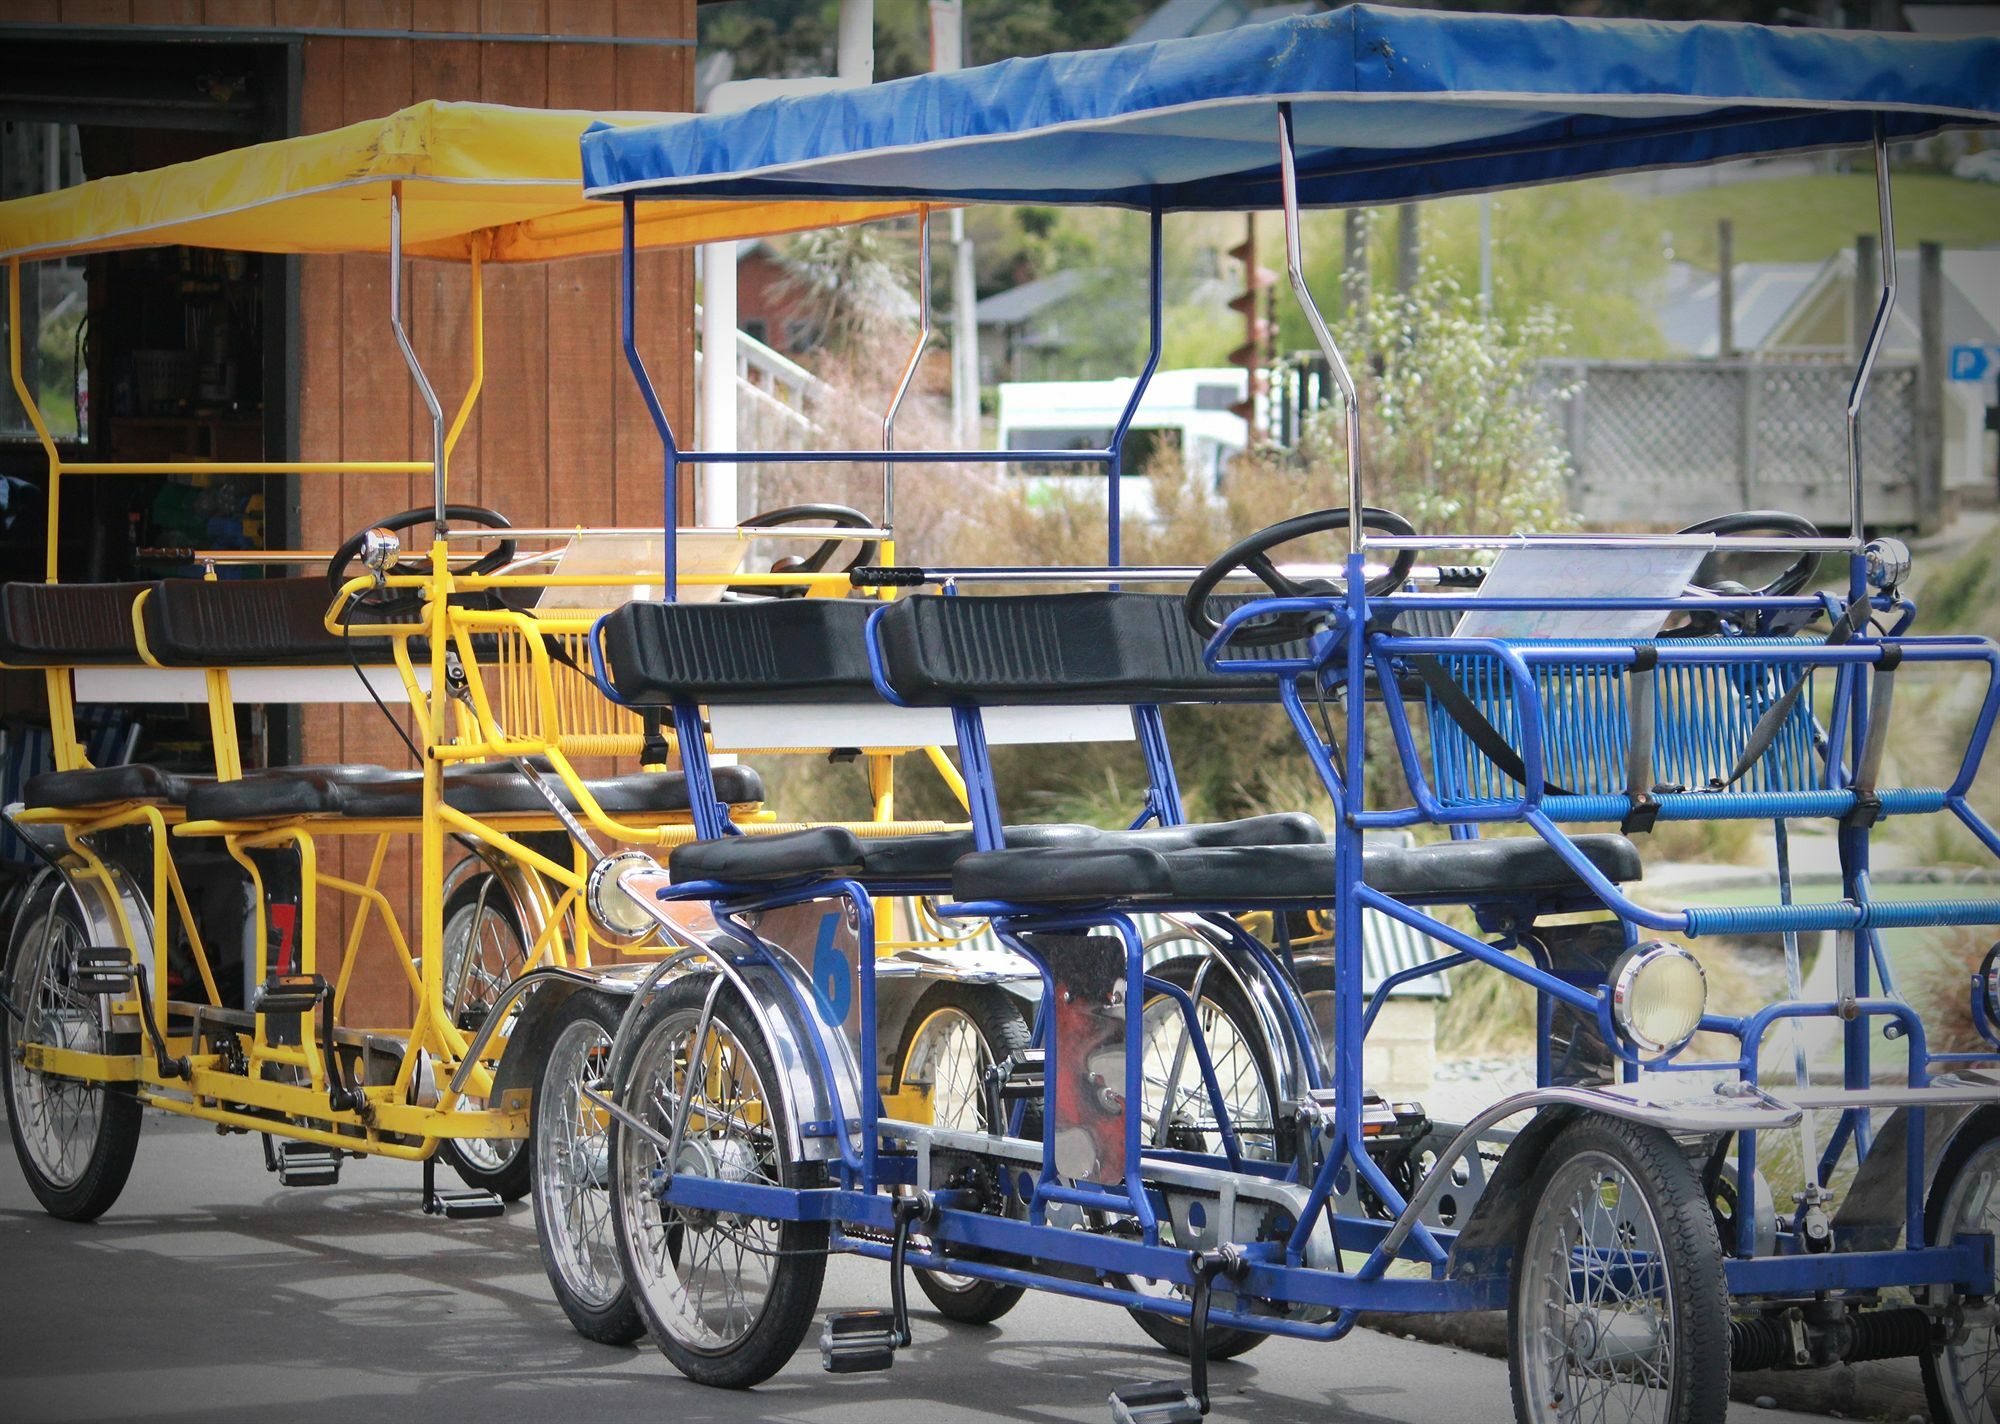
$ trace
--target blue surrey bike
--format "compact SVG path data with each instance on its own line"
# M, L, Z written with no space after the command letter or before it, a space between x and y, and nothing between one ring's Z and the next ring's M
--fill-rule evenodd
M663 1352L693 1380L740 1388L769 1377L808 1336L829 1250L887 1261L889 1308L827 1317L819 1341L831 1371L886 1369L908 1337L906 1267L954 1319L995 1320L1029 1288L1121 1305L1191 1364L1189 1377L1113 1395L1116 1419L1164 1424L1207 1412L1206 1364L1275 1335L1334 1341L1368 1312L1507 1310L1516 1418L1720 1421L1732 1371L1917 1356L1940 1421L1993 1421L2000 1397L1995 1235L2000 1229L2000 983L1993 953L1964 969L1983 1050L1934 1052L1924 1019L1894 991L1885 930L2000 923L2000 900L1878 897L1870 883L1870 837L1890 817L1952 817L1997 854L2000 836L1968 799L2000 705L2000 649L1973 637L1915 633L1905 548L1867 535L1857 418L1895 296L1892 260L1847 406L1849 521L1838 536L1773 511L1727 516L1673 535L1433 537L1366 503L1354 381L1303 280L1299 211L1781 152L1872 145L1889 255L1888 144L2000 116L2000 43L1349 9L1200 39L1005 64L584 139L586 185L627 212L648 198L855 197L1124 204L1152 215L1151 373L1160 355L1161 223L1165 211L1282 209L1292 283L1347 406L1346 504L1266 528L1198 570L1120 567L1117 475L1127 418L1096 459L1112 474L1105 568L854 570L857 588L934 584L951 596L626 606L597 625L594 672L608 693L675 719L701 837L657 862L629 852L592 883L601 918L654 917L682 948L618 988L630 998L590 1098L612 1127L590 1183L605 1194L622 1282ZM709 787L705 727L732 709L786 706L888 746L954 740L969 792L970 831L864 840L838 827L742 835ZM1398 978L1476 964L1531 985L1538 1002L1537 1085L1456 1126L1367 1091L1361 1050L1390 985L1363 987L1362 916L1381 914L1429 938L1439 955ZM982 1068L971 1120L911 1122L884 1111L877 909L892 896L930 897L947 919L988 920L1013 956L984 983L1030 1010ZM1282 707L1334 813L1188 824L1161 708L1264 701ZM994 744L1131 735L1150 784L1131 830L1007 823ZM1681 818L1772 823L1786 887L1779 904L1656 907L1633 897L1645 831ZM1773 935L1793 962L1804 933L1834 936L1838 991L1720 1013L1681 937ZM1896 685L1938 664L1977 683L1978 716L1949 785L1903 786L1887 776ZM1666 592L1506 591L1500 569L1546 553L1667 570ZM689 462L765 459L1076 461L1077 451L683 453L655 404L671 488ZM1839 1078L1760 1081L1764 1040L1795 1019L1836 1024ZM1805 902L1789 893L1786 827L1829 822L1839 844L1839 897ZM1807 1133L1803 1189L1775 1201L1757 1164L1772 1134ZM1335 926L1318 1010L1288 931L1309 911ZM1287 543L1336 533L1345 560L1313 575L1279 562ZM800 943L787 910L830 906L847 939ZM1370 796L1369 732L1393 753L1398 796ZM1194 949L1168 969L1146 951L1157 916ZM978 583L1073 583L1079 591L972 596ZM1418 562L1464 550L1500 553L1492 572ZM708 905L716 932L683 929L676 902ZM1450 838L1411 846L1391 832L1446 827ZM1813 587L1825 557L1842 570L1837 593Z

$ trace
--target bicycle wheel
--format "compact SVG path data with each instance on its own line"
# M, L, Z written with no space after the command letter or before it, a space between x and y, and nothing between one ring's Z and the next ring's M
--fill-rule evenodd
M611 1345L631 1344L646 1330L619 1267L609 1188L609 1118L581 1095L603 1073L620 1017L618 1005L586 990L575 993L557 1011L549 1026L550 1045L530 1107L535 1221L542 1260L559 1303L576 1330L587 1339Z
M473 874L455 887L444 908L444 988L451 1019L468 1034L477 1031L501 994L526 967L527 942L512 900L498 877L489 871ZM528 1139L463 1139L448 1140L440 1149L466 1186L493 1192L507 1202L521 1199L533 1185ZM460 1097L462 1106L475 1109L487 1105L472 1097ZM504 1035L496 1035L495 1044L504 1043Z
M1585 1419L1656 1424L1722 1424L1727 1410L1730 1372L1729 1305L1714 1215L1689 1160L1664 1132L1591 1113L1563 1128L1544 1159L1537 1196L1517 1250L1509 1322L1509 1373L1518 1424L1568 1424Z
M1959 1134L1942 1161L1925 1210L1932 1244L1944 1244L1961 1235L2000 1234L2000 1114L1986 1112ZM1937 1424L1994 1424L2000 1417L2000 1330L1988 1315L1983 1324L1967 1324L1955 1331L1945 1343L1919 1357L1932 1415ZM2000 1292L2000 1279L1983 1292L1989 1299Z
M984 1088L987 1070L1003 1059L1030 1046L1031 1033L1018 999L1002 987L941 983L924 992L909 1017L897 1058L899 1083L929 1086L933 1125L968 1131L1001 1131L1005 1124L988 1122L988 1100ZM919 1269L916 1283L936 1309L949 1320L969 1324L993 1324L1022 1299L1024 1288L968 1276Z
M619 1096L622 1104L662 1139L673 1139L677 1115L682 1119L676 1159L652 1137L614 1120L611 1136L612 1214L624 1276L659 1349L691 1380L718 1387L745 1388L767 1379L789 1360L810 1328L825 1273L827 1223L772 1220L741 1212L663 1206L657 1190L671 1174L762 1186L803 1187L823 1181L822 1166L792 1159L771 1051L749 1009L727 988L715 998L705 1029L701 1024L712 981L694 976L673 984L646 1013Z
M22 1046L35 1045L88 1053L129 1051L129 1046L115 1045L103 1028L103 999L76 988L77 958L90 939L65 886L52 877L40 882L15 920L6 959L5 994L23 1020L0 1010L0 1050L10 1133L26 1179L45 1210L58 1218L80 1222L93 1220L114 1205L130 1173L141 1124L141 1109L132 1083L104 1083L59 1076L27 1065L17 1053Z
M1200 979L1195 1018L1209 1053L1226 1113L1244 1158L1277 1162L1286 1148L1276 1123L1275 1075L1270 1045L1235 980L1219 965L1193 958L1169 962L1152 974L1191 993ZM1142 1143L1221 1156L1225 1147L1213 1102L1198 1067L1184 1013L1170 995L1157 994L1144 1007ZM1135 1307L1129 1313L1147 1336L1174 1354L1185 1356L1191 1351L1190 1327L1180 1319ZM1269 1337L1237 1327L1212 1326L1205 1335L1206 1355L1213 1360L1241 1356ZM1185 1296L1185 1289L1133 1277L1120 1277L1123 1285L1142 1292ZM1171 1222L1162 1221L1161 1244L1173 1245Z

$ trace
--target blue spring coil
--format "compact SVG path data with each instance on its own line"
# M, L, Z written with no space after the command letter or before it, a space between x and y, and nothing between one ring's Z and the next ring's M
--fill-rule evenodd
M2000 924L2000 898L1981 900L1872 902L1864 906L1844 901L1755 906L1689 907L1689 935L1745 935L1869 928L1887 929Z

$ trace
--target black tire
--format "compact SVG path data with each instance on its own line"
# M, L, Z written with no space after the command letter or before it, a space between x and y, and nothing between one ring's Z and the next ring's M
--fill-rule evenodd
M1017 996L996 985L974 985L946 982L933 985L918 1000L906 1022L895 1060L899 1085L936 1069L911 1062L922 1038L934 1044L940 1029L955 1018L976 1033L982 1068L1028 1048L1033 1036ZM994 1281L918 1269L915 1274L920 1289L942 1316L957 1323L988 1326L1002 1318L1023 1298L1025 1288ZM938 1125L981 1131L1004 1131L1004 1124L990 1122L985 1096L974 1081L969 1101L957 1083L948 1110L955 1120ZM933 1084L933 1111L937 1111L936 1088ZM969 1108L972 1120L960 1120Z
M1932 1420L1937 1424L1989 1424L2000 1415L2000 1330L1991 1324L1969 1328L1963 1340L1935 1347L1919 1357ZM1986 1110L1974 1117L1957 1134L1940 1163L1927 1199L1925 1218L1933 1245L1953 1234L2000 1230L2000 1192L1990 1192L1977 1219L1968 1219L1972 1203L1965 1197L1966 1183L2000 1173L2000 1111Z
M814 1321L824 1275L829 1228L826 1222L772 1221L736 1213L688 1212L662 1206L646 1188L665 1151L615 1119L610 1137L613 1214L622 1271L657 1346L684 1375L698 1383L721 1388L749 1388L774 1375L793 1357ZM818 1187L826 1181L823 1163L792 1160L788 1142L789 1106L755 1016L728 986L715 997L707 1039L677 1059L676 1048L693 1035L713 982L706 975L681 978L645 1009L617 1087L622 1104L662 1134L671 1133L672 1111L651 1085L664 1072L669 1083L687 1086L673 1065L699 1059L704 1074L690 1099L706 1101L724 1136L690 1130L682 1137L680 1176L709 1166L742 1174L733 1179L794 1188ZM768 1272L760 1307L740 1334L711 1343L687 1338L687 1321L663 1312L664 1301L678 1299L699 1319L708 1294L662 1280L662 1273L701 1269L733 1246L737 1272L752 1268ZM735 1321L737 1300L748 1315L748 1292L737 1288L724 1300L723 1320ZM711 1096L710 1062L718 1066L720 1099Z
M1539 1167L1531 1208L1518 1239L1508 1317L1510 1387L1517 1424L1542 1424L1578 1416L1561 1411L1584 1386L1572 1383L1570 1366L1583 1333L1650 1352L1643 1366L1665 1383L1649 1387L1599 1360L1604 1372L1589 1377L1608 1397L1618 1390L1651 1401L1653 1387L1667 1390L1664 1409L1645 1412L1666 1424L1723 1424L1728 1410L1731 1361L1730 1310L1714 1213L1692 1163L1666 1132L1593 1113L1580 1117L1559 1131ZM1656 1289L1640 1304L1629 1299L1636 1286L1613 1299L1594 1297L1584 1318L1535 1321L1551 1308L1550 1278L1560 1272L1565 1303L1588 1268L1577 1267L1574 1243L1602 1248L1606 1233L1660 1261ZM1628 1419L1634 1411L1607 1408L1580 1416ZM1585 1219L1571 1213L1576 1201L1592 1202Z
M1266 1106L1276 1103L1276 1076L1271 1049L1242 990L1228 970L1218 963L1203 976L1197 1016L1206 1022L1212 1013L1215 1022L1203 1029L1226 1025L1250 1056L1243 1069L1254 1074ZM1185 1320L1146 1310L1133 1308L1129 1313L1146 1335L1171 1353L1184 1358L1191 1354L1191 1332ZM1205 1335L1205 1353L1210 1360L1230 1359L1244 1354L1269 1338L1266 1334L1241 1328L1211 1325ZM1239 1136L1239 1144L1248 1156L1268 1151L1268 1160L1287 1161L1291 1154L1290 1136L1270 1121L1268 1134L1256 1133L1253 1140ZM1149 972L1190 992L1205 960L1195 957L1171 961ZM1184 1145L1220 1153L1220 1141L1208 1142L1213 1134L1194 1128L1198 1140ZM1149 1018L1166 995L1147 1002ZM1115 1277L1114 1281L1130 1286L1130 1277ZM1217 1065L1218 1079L1227 1077L1223 1066ZM1175 1009L1173 1023L1184 1023ZM1223 1082L1223 1092L1230 1092L1229 1083Z
M99 1052L132 1052L135 1044L106 1036L99 1026L100 999L72 988L75 955L90 939L66 888L51 875L30 894L15 919L9 938L4 981L8 1001L25 1015L25 1024L0 1009L0 1079L4 1084L9 1130L26 1180L43 1209L63 1220L88 1223L107 1211L120 1196L134 1160L143 1114L132 1083L88 1083L33 1071L15 1057L18 1044L52 1044Z
M532 1154L534 1213L541 1258L559 1304L578 1333L596 1343L627 1346L644 1336L646 1327L619 1267L607 1174L610 1148L608 1124L574 1097L578 1072L600 1070L617 1030L622 1004L585 989L577 991L553 1013L543 1036L549 1048L539 1064L531 1106L530 1142L541 1144L542 1151ZM576 1116L554 1117L559 1102Z
M470 934L492 927L494 938L475 941L480 953L476 960L469 953L446 960L447 1009L454 1021L467 1028L469 1017L526 969L527 939L512 898L496 874L486 871L470 875L454 888L443 909L446 943L450 943L455 921L471 919ZM439 1152L468 1187L493 1192L506 1202L519 1201L534 1184L530 1140L444 1141ZM496 1081L496 1096L503 1085Z

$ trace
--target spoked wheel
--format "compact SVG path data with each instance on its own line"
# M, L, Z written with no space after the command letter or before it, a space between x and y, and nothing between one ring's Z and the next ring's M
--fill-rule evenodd
M1691 1164L1665 1132L1591 1114L1561 1130L1542 1165L1539 1188L1517 1252L1509 1321L1509 1365L1516 1420L1523 1424L1572 1424L1576 1421L1643 1421L1647 1424L1721 1424L1727 1411L1730 1367L1729 1308L1714 1217Z
M1151 972L1195 996L1195 1019L1210 1056L1227 1117L1244 1159L1279 1161L1283 1135L1277 1131L1275 1077L1270 1047L1238 985L1224 968L1201 957L1168 962ZM1144 1007L1142 1144L1221 1155L1225 1144L1181 1008L1169 995L1155 994ZM1149 1337L1174 1354L1186 1356L1191 1348L1189 1327L1180 1319L1135 1308L1131 1316ZM1214 1325L1206 1333L1206 1353L1211 1360L1240 1356L1267 1338L1263 1333ZM1185 1289L1127 1276L1122 1284L1145 1293L1185 1295ZM1161 1245L1175 1245L1171 1222L1161 1221Z
M1983 1300L1954 1303L1986 1306L1976 1319L1961 1319L1944 1345L1920 1357L1932 1418L1939 1424L1994 1424L2000 1417L2000 1325L1996 1325L1992 1309L2000 1294L2000 1281L1994 1281L1984 1293ZM1945 1244L1962 1235L2000 1234L2000 1115L1988 1111L1966 1128L1953 1143L1941 1165L1925 1209L1932 1244Z
M646 1012L619 1098L660 1140L614 1120L611 1139L613 1217L624 1276L658 1346L682 1373L701 1384L745 1388L767 1379L789 1360L810 1328L824 1275L828 1230L825 1223L778 1221L744 1213L663 1206L658 1193L670 1174L759 1186L802 1187L824 1179L820 1165L792 1160L772 1056L749 1009L726 987L714 997L705 1029L702 1014L713 983L704 976L679 980ZM679 1143L670 1163L667 1141Z
M475 1033L502 993L527 967L527 942L513 902L497 875L487 872L474 874L457 886L444 907L443 978L446 1005L453 1022L468 1034ZM441 1150L468 1187L491 1191L506 1201L520 1200L531 1187L530 1149L527 1139L464 1139L449 1140ZM486 1106L475 1098L463 1097L462 1106L475 1109Z
M88 944L87 933L65 887L52 877L36 888L16 919L6 959L6 1000L22 1017L0 1008L0 1053L4 1053L6 1108L15 1149L32 1192L50 1214L79 1223L97 1218L116 1201L129 1175L141 1124L141 1110L132 1084L90 1082L30 1068L21 1057L29 1045L89 1053L116 1051L102 1025L103 1000L76 987L76 957Z
M932 1123L938 1127L971 1131L1004 1131L1005 1124L990 1122L984 1085L988 1068L1031 1044L1030 1028L1015 996L1000 987L942 983L927 990L910 1015L898 1057L900 1083L929 1089ZM1023 1296L1024 1288L957 1274L917 1270L919 1288L945 1318L965 1324L990 1324L1004 1316Z
M631 1344L645 1334L645 1324L621 1273L611 1216L608 1115L582 1096L583 1086L596 1082L604 1071L619 1019L618 1007L589 991L578 991L557 1011L550 1025L551 1043L530 1108L535 1220L543 1262L559 1303L577 1331L590 1340L613 1345Z

